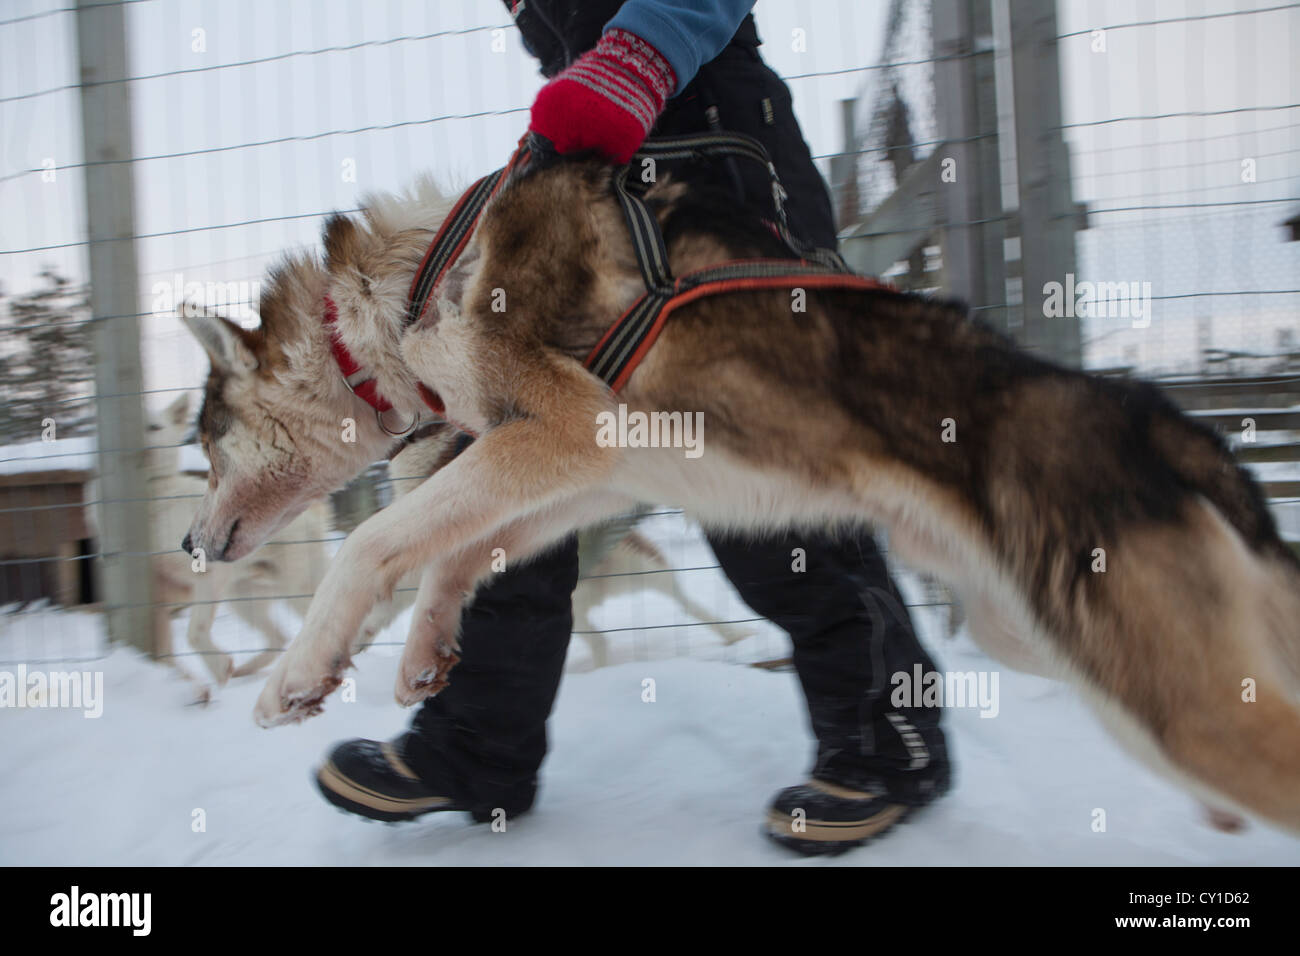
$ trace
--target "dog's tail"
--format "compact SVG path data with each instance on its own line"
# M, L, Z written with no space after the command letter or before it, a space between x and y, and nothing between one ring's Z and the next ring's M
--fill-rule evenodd
M1235 458L1218 434L1167 408L1153 420L1150 431L1153 447L1164 457L1193 492L1204 497L1241 538L1263 572L1273 580L1266 606L1274 606L1278 616L1266 630L1267 638L1282 667L1280 677L1293 694L1300 696L1300 558L1281 538L1261 487Z

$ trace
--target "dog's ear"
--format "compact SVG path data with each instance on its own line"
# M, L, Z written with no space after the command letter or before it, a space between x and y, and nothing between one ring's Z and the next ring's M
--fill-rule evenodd
M246 374L256 370L258 363L256 355L247 340L245 331L237 325L221 316L184 302L180 309L180 317L205 350L214 368L222 372L238 375Z
M181 393L175 400L168 405L164 412L167 421L176 426L183 426L188 422L191 412L191 394L187 391Z
M323 241L326 254L326 264L329 272L336 272L342 267L357 260L359 229L354 220L335 212L327 221L324 228Z

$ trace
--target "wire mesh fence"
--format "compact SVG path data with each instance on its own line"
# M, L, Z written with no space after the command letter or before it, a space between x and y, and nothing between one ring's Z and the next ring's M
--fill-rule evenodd
M339 1L321 4L218 3L202 0L109 0L126 11L135 127L132 157L97 160L80 154L74 6L18 10L0 20L5 216L0 258L4 289L0 375L6 408L0 452L1 663L82 661L106 654L92 567L101 558L96 513L124 500L100 495L95 484L104 455L145 453L151 471L136 500L149 502L157 611L175 646L164 657L205 659L232 652L238 662L278 648L266 634L293 633L297 620L289 606L310 597L284 569L317 567L359 520L391 498L391 480L379 469L337 495L311 534L288 532L251 557L244 577L216 596L195 592L180 539L203 488L206 463L187 438L207 361L176 314L188 299L253 325L263 278L284 250L316 247L323 216L357 210L367 192L396 191L431 173L449 193L502 164L518 137L541 79L499 4ZM1082 318L1085 365L1180 380L1259 380L1248 409L1300 406L1300 241L1286 241L1300 208L1300 92L1286 44L1300 23L1297 4L1236 5L1191 1L1162 8L1162 18L1128 19L1101 2L1059 5L1063 137L1072 163L1063 173L1079 208L1078 277L1148 282L1152 321L1140 328L1125 316ZM961 53L933 49L934 2L806 0L755 8L767 60L790 82L807 140L833 187L845 236L909 236L904 254L881 270L908 288L945 287L944 228L992 222L1007 226L1005 266L1018 260L1015 131L1018 115L1008 76L1013 21L1009 0L991 1L992 32ZM731 593L698 529L665 501L642 524L665 564L589 571L583 585L595 593L643 594L577 628L617 634L635 657L701 646L758 658L785 655L785 641ZM83 210L86 170L108 163L130 164L135 180L144 402L152 428L138 448L97 444L85 332L96 320L83 301L89 239ZM998 74L997 123L963 140L997 143L1002 194L992 213L962 221L880 223L878 215L915 167L955 144L940 133L935 67L956 60L993 60ZM1258 466L1297 534L1294 459L1262 457ZM999 299L978 309L996 322L1026 303L1012 266ZM904 590L916 610L946 606L946 596L909 576ZM758 637L742 652L707 632L725 625L752 627ZM207 606L221 648L193 647L194 617ZM1274 428L1267 448L1294 448L1296 427ZM1224 44L1235 75L1207 66ZM401 621L374 642L401 644ZM625 586L653 579L672 582L666 590Z

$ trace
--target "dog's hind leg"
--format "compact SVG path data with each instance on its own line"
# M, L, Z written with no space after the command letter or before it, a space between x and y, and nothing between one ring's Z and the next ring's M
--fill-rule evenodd
M603 590L599 585L599 581L580 581L572 599L573 617L573 631L584 639L588 646L592 657L593 668L602 668L608 665L608 642L604 634L596 628L591 618L591 613L598 595L603 596Z
M217 608L221 602L226 581L220 569L209 567L195 585L187 628L187 641L191 649L200 655L218 685L224 685L232 675L233 662L229 655L216 646L212 639L212 629Z
M1300 833L1300 683L1285 657L1300 639L1300 571L1289 561L1250 549L1211 504L1200 498L1187 508L1184 520L1159 527L1129 530L1111 551L1103 589L1094 593L1095 620L1084 622L1098 636L1081 641L1085 688L1094 688L1093 702L1108 725L1154 768L1179 781L1216 811L1243 811Z
M257 673L276 659L288 642L288 638L274 621L270 608L270 600L254 599L232 603L238 617L255 628L267 638L268 646L247 661L234 668L231 674L232 678L241 677Z
M724 622L715 622L716 613L683 594L677 586L667 559L651 541L634 530L628 533L617 545L619 550L638 556L653 569L654 573L645 576L641 579L645 587L662 594L677 603L686 613L711 629L727 646L753 636L755 630L743 626Z
M681 594L679 589L675 588L668 575L658 575L659 580L654 581L653 587L676 601L686 613L712 630L727 646L746 639L754 635L756 631L746 626L729 622L716 621L717 613L705 607L687 596Z

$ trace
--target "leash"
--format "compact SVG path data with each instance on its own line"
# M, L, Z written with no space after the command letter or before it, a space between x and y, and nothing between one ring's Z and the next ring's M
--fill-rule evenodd
M751 137L735 133L714 132L648 139L628 164L617 170L612 183L627 225L646 290L612 325L585 360L585 366L618 392L654 343L670 315L681 306L705 296L764 289L792 289L798 287L897 292L892 285L853 273L836 251L807 246L790 232L784 203L787 195L763 144ZM655 178L637 180L631 172L649 161L697 161L721 158L740 158L762 165L770 179L774 219L768 223L795 258L735 260L673 278L662 232L644 197ZM509 179L532 161L554 155L546 143L525 135L506 166L477 180L458 200L438 230L412 280L403 328L409 328L422 319L433 291L466 247L485 206ZM374 408L380 427L391 436L409 441L445 420L445 407L436 393L421 383L420 396L437 417L431 421L417 415L403 429L391 429L382 416L394 407L378 392L374 377L360 378L361 370L336 333L337 309L326 296L324 322L330 327L332 351L348 388Z

